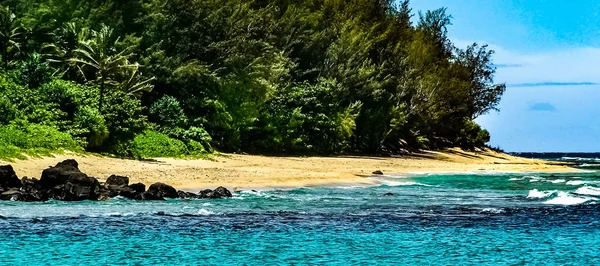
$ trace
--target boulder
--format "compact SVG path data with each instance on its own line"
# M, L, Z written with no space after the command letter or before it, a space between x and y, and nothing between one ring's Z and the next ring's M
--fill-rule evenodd
M208 198L212 198L213 194L213 190L209 189L205 189L198 192L198 198L202 198L204 199Z
M49 198L59 200L72 201L87 200L85 199L96 200L97 198L100 185L97 179L93 177L90 177L80 171L75 160L67 160L58 164L43 171L39 183L42 189L49 192L48 193Z
M58 163L55 167L73 171L80 171L78 167L78 163L76 160L72 159L68 159Z
M198 195L190 192L181 191L181 190L176 193L178 193L178 197L184 199L197 199L198 197Z
M124 189L119 192L119 195L126 198L130 199L134 199L138 198L141 194L145 192L145 185L141 183L136 183L128 186Z
M34 178L23 177L21 181L23 185L22 184L21 190L24 194L25 201L44 201L48 200L48 198L47 194L42 188L40 184L38 179Z
M177 198L178 196L177 190L171 186L166 184L162 183L159 182L151 185L146 193L150 194L150 198Z
M13 168L11 165L2 165L4 166L0 166L0 188L5 188L2 190L6 190L8 188L20 188L22 185Z
M141 193L145 192L145 185L142 183L137 183L129 185L129 188L133 190L137 193L141 194Z
M222 198L231 197L233 196L231 192L227 189L223 187L219 187L214 190L206 189L199 192L198 195L199 198L212 199L218 199Z
M137 200L165 200L165 198L156 194L146 191L146 192L136 195L134 199Z
M384 175L384 173L382 171L378 170L375 171L371 173L374 175Z
M23 197L23 192L17 189L13 188L0 194L0 200L20 201L24 201L25 199L24 195Z
M22 185L21 190L26 191L37 190L41 190L41 186L39 180L35 178L23 177L21 181Z
M232 193L226 188L222 187L217 187L213 192L214 195L213 196L220 198L233 197Z
M129 184L129 177L124 176L112 175L107 179L105 185L109 187L111 186L118 187L127 187Z

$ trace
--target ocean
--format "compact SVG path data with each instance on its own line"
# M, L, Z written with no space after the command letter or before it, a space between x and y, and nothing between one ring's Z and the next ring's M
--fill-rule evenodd
M339 186L275 190L236 192L233 198L216 200L170 200L162 202L130 201L119 197L103 202L62 202L52 201L40 203L0 202L0 265L96 265L117 264L142 265L440 265L597 265L600 260L600 171L586 170L578 173L559 174L482 172L393 175L372 177L378 185L369 187Z

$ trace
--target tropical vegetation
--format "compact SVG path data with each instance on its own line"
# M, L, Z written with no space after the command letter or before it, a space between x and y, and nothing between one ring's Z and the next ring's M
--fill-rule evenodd
M369 0L346 1L340 0L117 0L95 1L73 0L4 0L0 10L0 155L61 148L106 153L129 157L181 156L210 153L214 151L287 154L339 154L344 153L389 154L418 149L439 149L455 146L471 149L489 142L489 134L472 120L496 109L506 86L494 83L493 53L487 46L475 43L465 48L456 48L448 37L447 27L452 21L444 8L415 14L410 8L409 1Z

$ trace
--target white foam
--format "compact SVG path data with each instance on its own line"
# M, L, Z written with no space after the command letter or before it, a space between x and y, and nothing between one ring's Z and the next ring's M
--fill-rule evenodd
M525 177L521 177L523 178L510 178L509 181L519 181L525 179Z
M206 209L200 209L198 212L199 215L212 215L216 213Z
M482 211L482 212L487 213L493 213L497 214L499 213L503 213L504 211L503 209L493 208L484 208Z
M563 183L567 180L561 179L557 179L553 180L549 181L549 182L554 183Z
M582 181L577 180L575 181L569 181L565 183L568 185L582 185L585 183Z
M413 185L422 186L432 186L430 185L424 184L412 181L407 180L402 178L398 179L382 178L371 178L375 184L391 186L415 186Z
M570 196L568 193L563 192L559 192L557 197L556 197L545 202L544 201L545 204L562 205L574 205L581 204L590 200L592 199L590 198L582 198Z
M597 188L588 186L584 186L576 190L575 193L578 194L587 195L600 196L600 188Z
M555 193L557 191L540 191L536 189L534 189L529 191L527 198L545 198Z

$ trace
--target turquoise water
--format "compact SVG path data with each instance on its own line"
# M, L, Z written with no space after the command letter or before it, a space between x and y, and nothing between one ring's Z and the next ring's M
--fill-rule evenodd
M219 200L172 200L165 202L136 202L118 198L105 202L83 202L77 203L55 202L38 203L0 202L0 264L53 265L112 264L165 265L379 265L428 264L443 265L595 265L600 259L600 173L591 171L574 174L512 174L506 173L385 176L373 180L381 185L370 187L333 187L234 193L234 198Z

